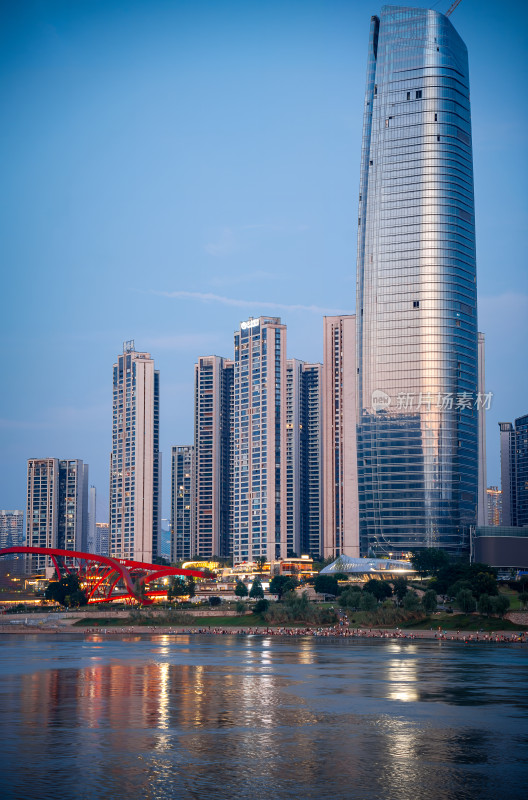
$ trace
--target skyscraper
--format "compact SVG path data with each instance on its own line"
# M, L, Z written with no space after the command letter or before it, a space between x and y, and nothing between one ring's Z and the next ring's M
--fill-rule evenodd
M18 546L22 546L25 544L24 535L24 510L0 510L0 549ZM0 557L0 561L10 560L9 572L24 573L26 566L26 559L24 555L9 554L8 555Z
M502 526L502 491L496 486L487 487L487 524L490 526Z
M195 367L195 418L194 469L195 482L194 497L194 516L192 534L191 555L209 559L213 556L227 556L229 552L230 522L229 494L230 488L231 393L233 378L233 361L217 356L200 357Z
M159 451L159 374L149 353L135 351L134 341L124 342L123 351L113 368L113 434L110 473L110 551L113 556L140 561L151 562L158 553L160 532L161 482L161 457Z
M280 556L285 558L287 554L286 525L286 327L279 318L262 316L242 322L234 337L235 348L233 389L232 502L233 558L235 562L250 561L262 557L272 560Z
M96 513L97 495L95 486L90 486L88 492L88 514L87 537L86 551L92 553L96 553Z
M302 502L301 496L302 478L302 463L304 452L304 435L302 419L302 370L303 362L297 359L286 359L286 391L285 395L286 407L286 459L285 463L286 471L286 530L287 554L301 556L301 524Z
M57 542L56 546L60 549L83 551L87 551L88 521L88 466L79 459L59 460L59 483L58 500L59 504Z
M17 546L24 545L24 514L23 510L0 510L0 549Z
M502 526L528 526L528 414L516 419L513 425L509 423L499 423L500 435L502 517Z
M486 412L484 403L479 403L478 414L478 493L477 524L480 526L488 525L488 506L487 483L486 444ZM485 396L485 335L479 331L478 336L478 393L481 398Z
M476 523L478 468L477 355L477 316L473 178L467 49L447 17L433 10L384 6L380 18L372 17L369 46L359 197L357 298L358 464L361 545L363 554L409 551L422 547L441 547L453 553L467 552L470 526Z
M193 515L195 503L194 491L195 479L194 446L172 446L172 482L171 505L171 551L170 558L171 562L184 561L190 560L192 556L192 543Z
M57 547L58 531L58 494L59 460L55 458L28 459L27 486L26 538L27 545L34 547ZM51 559L38 555L29 557L30 571L41 570L52 565Z
M303 363L301 378L302 395L301 402L302 410L301 415L303 430L301 448L301 553L311 555L316 558L320 557L323 551L323 422L322 399L322 377L323 369L321 363Z
M60 460L56 458L28 459L27 488L26 538L27 546L53 548L82 551L86 549L88 521L88 466L79 459ZM30 558L31 571L53 566L51 560L45 556L35 555Z
M323 446L324 516L323 552L325 558L346 555L359 558L359 532L356 437L356 317L352 315L324 317L323 404Z
M95 547L93 552L100 555L107 556L109 555L109 523L102 523L96 522L95 527Z

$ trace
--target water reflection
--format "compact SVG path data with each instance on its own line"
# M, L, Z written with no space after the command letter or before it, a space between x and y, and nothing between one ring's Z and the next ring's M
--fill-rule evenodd
M120 796L163 798L227 797L316 798L329 792L333 798L455 799L492 797L508 786L522 790L527 759L525 653L510 648L466 651L461 647L437 648L433 644L322 642L312 639L289 641L228 636L221 638L128 637L117 642L94 636L89 642L54 641L54 666L17 674L12 665L34 657L38 645L20 637L15 651L4 651L1 697L0 734L4 743L0 757L9 797L28 797L28 787L39 786L39 798L62 797L112 798ZM467 695L468 684L478 685L482 703ZM488 706L499 697L504 704L491 715ZM79 792L78 774L88 777ZM24 769L12 770L12 764L24 764Z

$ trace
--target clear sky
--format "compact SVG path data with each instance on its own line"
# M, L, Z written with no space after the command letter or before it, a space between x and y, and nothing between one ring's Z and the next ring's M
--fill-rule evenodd
M233 329L247 316L274 313L288 325L288 355L307 360L322 360L322 314L355 311L356 222L364 86L370 17L382 7L368 0L23 0L4 0L0 7L1 203L2 324L4 347L1 401L0 508L25 508L27 457L83 458L91 466L90 482L98 488L98 519L106 520L111 439L112 365L125 340L135 339L137 350L150 350L161 373L161 444L164 462L163 517L170 510L170 446L193 442L193 365L200 354L233 355ZM479 304L479 328L487 334L486 385L495 394L488 420L488 483L499 483L498 422L528 413L527 342L528 327L527 234L527 48L528 4L522 0L463 0L451 19L469 49L475 170ZM450 1L429 4L445 13Z

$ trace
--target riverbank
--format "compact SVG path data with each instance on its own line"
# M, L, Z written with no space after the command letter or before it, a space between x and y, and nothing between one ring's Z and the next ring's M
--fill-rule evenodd
M277 626L278 627L260 626L205 627L195 626L136 626L132 625L105 627L40 626L36 625L10 624L0 626L0 634L45 634L50 635L61 634L87 636L96 635L106 638L119 637L124 635L145 636L176 636L211 635L216 636L235 635L269 637L269 636L356 639L431 640L444 641L455 641L465 643L490 643L513 642L528 644L528 631L506 631L480 632L432 630L384 629L348 628L340 626L322 628Z

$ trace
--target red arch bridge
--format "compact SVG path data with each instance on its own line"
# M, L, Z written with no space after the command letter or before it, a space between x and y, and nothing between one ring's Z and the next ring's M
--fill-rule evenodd
M190 576L198 578L208 578L213 577L207 571L188 569L182 569L76 551L52 548L16 546L0 549L0 557L11 554L34 555L44 555L50 558L60 578L73 573L78 574L88 597L88 603L101 603L118 600L130 603L136 601L145 605L153 604L153 597L166 596L166 590L148 589L148 585L161 579L173 576Z

